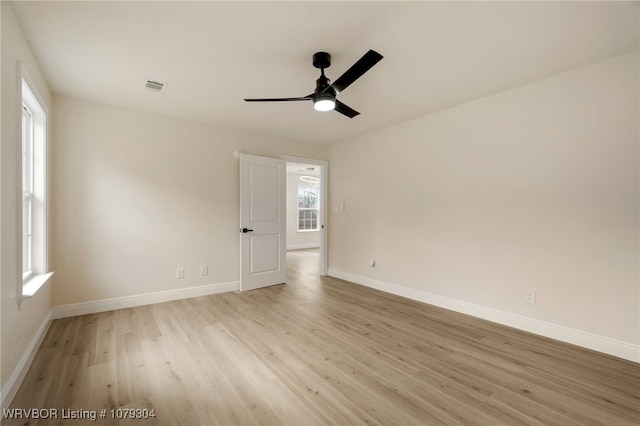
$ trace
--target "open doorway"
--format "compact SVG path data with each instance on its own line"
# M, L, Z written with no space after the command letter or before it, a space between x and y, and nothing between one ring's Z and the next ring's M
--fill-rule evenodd
M283 157L287 162L287 255L288 263L292 262L291 268L299 268L302 261L309 266L306 270L313 271L317 275L327 275L326 226L326 176L327 162L323 160L317 160L294 157Z

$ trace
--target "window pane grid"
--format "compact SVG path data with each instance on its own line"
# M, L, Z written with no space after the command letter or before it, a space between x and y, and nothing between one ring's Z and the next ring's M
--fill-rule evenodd
M22 242L23 246L22 261L23 279L31 274L33 267L32 261L33 253L33 207L34 189L33 185L34 177L34 157L33 153L34 145L34 122L32 113L23 103L22 114L22 192L23 196L22 209L22 225L23 235Z
M22 115L22 185L23 191L33 193L33 174L34 170L33 151L33 147L34 143L33 139L33 116L30 110L23 104Z
M319 187L316 185L307 186L298 184L298 231L313 231L319 229L318 213L319 211Z

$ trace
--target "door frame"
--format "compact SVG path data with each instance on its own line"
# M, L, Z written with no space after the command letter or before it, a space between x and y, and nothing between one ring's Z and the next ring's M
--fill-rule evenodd
M299 163L316 165L320 167L320 221L321 225L320 230L320 254L319 267L320 275L324 276L328 276L328 246L327 242L328 224L328 161L324 160L293 156L281 155L280 159L284 160L288 163Z

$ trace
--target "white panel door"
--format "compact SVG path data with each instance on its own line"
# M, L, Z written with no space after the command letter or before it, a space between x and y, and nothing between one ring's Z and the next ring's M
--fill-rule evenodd
M286 282L286 161L278 159L240 154L240 261L241 265L240 290L244 291Z

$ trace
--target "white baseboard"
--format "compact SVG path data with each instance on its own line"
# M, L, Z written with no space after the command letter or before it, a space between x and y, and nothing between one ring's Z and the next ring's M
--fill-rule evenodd
M52 318L51 310L44 319L17 365L8 381L2 389L0 393L0 407L3 409L7 408L13 399L23 381L40 346L50 326Z
M225 292L239 291L239 281L221 283L189 288L172 290L146 294L108 299L53 307L42 323L19 362L10 378L0 392L0 407L3 409L8 407L19 388L44 338L53 319L103 312L118 309L140 306Z
M295 244L288 244L286 248L288 250L308 249L309 248L319 248L321 244L317 243L297 243Z
M329 269L329 276L334 277L403 297L462 313L543 336L597 351L635 362L640 362L640 346L573 329L559 325L466 302L370 278L333 269Z
M171 301L189 298L239 290L239 281L232 282L213 284L203 286L172 290L100 300L80 303L57 306L52 309L52 318L56 319L102 312Z

